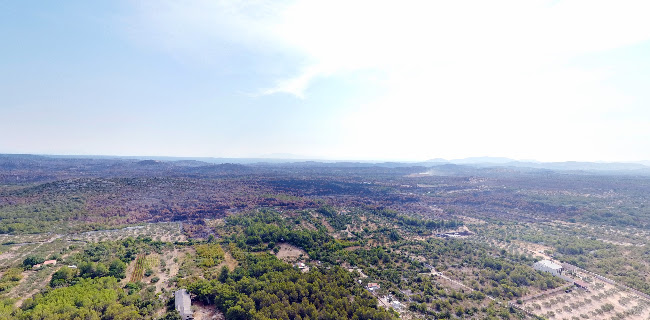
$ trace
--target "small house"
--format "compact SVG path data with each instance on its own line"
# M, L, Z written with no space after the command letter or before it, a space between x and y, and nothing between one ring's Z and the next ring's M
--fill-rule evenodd
M374 291L380 289L380 285L377 283L368 283L367 285L367 289L371 291Z
M175 294L175 308L179 313L183 320L193 320L193 313L191 309L191 298L189 294L186 289L176 290Z
M574 285L578 288L579 288L583 289L588 290L588 288L589 284L583 281L579 280L574 280Z
M557 276L561 275L563 271L563 267L549 260L542 260L533 264L533 268L540 271L545 272L551 273L553 275Z
M46 265L56 265L57 263L57 261L55 260L47 260L43 262L44 267Z

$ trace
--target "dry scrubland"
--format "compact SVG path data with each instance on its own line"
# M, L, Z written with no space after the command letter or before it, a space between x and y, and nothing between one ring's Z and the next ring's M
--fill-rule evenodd
M56 292L66 292L65 297L75 296L74 289L82 285L89 294L99 285L127 295L110 299L111 310L121 310L124 319L154 319L168 316L165 305L174 290L184 287L192 292L196 319L237 318L233 305L268 318L286 318L282 312L305 312L312 303L317 310L309 316L341 319L356 317L367 319L513 319L534 318L508 307L509 302L535 315L553 319L650 319L649 301L624 286L650 293L650 258L648 254L650 218L650 177L510 168L479 168L449 165L434 166L300 163L296 164L215 165L192 161L178 162L65 159L0 155L0 300L0 315L29 319L36 305L52 310L66 302ZM578 266L615 280L620 286L604 282L591 275L576 275L590 284L589 291L574 288L567 293L568 282L532 270L531 265L539 259L551 259ZM22 265L27 257L58 260L56 265L33 270ZM84 302L73 301L58 313L85 308ZM118 278L117 283L101 283L106 276ZM276 298L283 302L282 308L271 307ZM301 271L293 267L298 261L307 264ZM380 285L372 290L366 289L371 282ZM351 306L355 301L365 301L363 306ZM67 267L78 263L79 270ZM334 304L348 307L329 308Z

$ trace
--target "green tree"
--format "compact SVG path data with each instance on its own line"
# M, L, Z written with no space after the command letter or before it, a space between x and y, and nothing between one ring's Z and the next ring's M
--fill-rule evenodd
M221 269L218 279L220 282L225 283L227 280L229 276L230 272L227 266L223 266Z
M28 256L27 258L23 260L23 266L26 268L32 268L34 265L43 263L45 261L43 258L36 256Z
M77 269L71 268L64 266L54 273L50 282L50 287L57 287L64 286L70 284L73 279L77 276Z
M243 309L241 305L237 305L228 309L225 316L227 320L247 320L252 319L252 315L250 313Z
M106 265L100 262L96 264L95 271L93 277L104 277L109 275L109 270L106 266Z
M122 279L126 277L126 274L125 274L127 266L123 261L119 259L115 259L110 263L109 268L109 276L116 277L114 278Z
M166 313L160 320L182 320L182 318L178 311L174 310Z

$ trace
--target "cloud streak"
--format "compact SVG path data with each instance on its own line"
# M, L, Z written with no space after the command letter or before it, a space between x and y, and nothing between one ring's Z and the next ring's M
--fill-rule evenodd
M272 26L275 35L305 55L312 63L303 74L296 75L293 79L315 78L313 70L327 70L329 74L377 68L404 81L410 74L417 79L422 74L446 76L450 69L464 69L475 74L493 74L518 72L522 70L536 71L554 64L565 63L578 56L650 40L650 25L643 13L649 8L646 2L576 1L551 2L547 1L406 1L401 2L381 1L306 1L297 3L283 11L279 25Z
M293 56L298 72L278 79L275 84L260 92L268 94L287 93L304 98L304 93L314 78L364 70L380 70L403 80L407 75L432 74L442 75L450 69L466 69L475 73L529 70L535 71L553 64L565 63L578 56L647 41L650 37L650 25L645 14L650 5L643 1L519 1L513 0L475 1L298 1L292 2L258 1L198 1L162 1L139 3L136 24L131 26L140 36L178 54L216 55L229 49L214 44L226 42L237 44L259 52L272 52Z
M256 96L288 94L304 101L310 100L309 91L317 79L361 78L368 81L355 85L372 87L380 93L348 108L335 125L343 138L322 153L349 158L384 158L421 159L433 156L432 150L446 150L434 155L452 158L465 156L468 148L479 153L548 160L567 159L616 158L615 137L625 138L620 132L629 132L626 121L612 122L607 120L609 114L632 108L633 100L650 101L648 96L633 97L627 91L608 82L613 76L622 76L615 60L586 67L575 63L586 57L647 42L650 38L649 2L643 1L622 1L580 0L558 1L535 0L457 1L333 1L257 2L251 4L234 1L155 2L140 8L140 28L160 45L176 54L201 55L208 61L225 48L214 43L228 42L260 54L288 57L288 63L274 69L257 71L272 76L257 92ZM346 105L354 96L340 97L339 104ZM454 133L453 143L440 138ZM608 141L609 145L601 146L595 141ZM634 157L632 152L622 157Z

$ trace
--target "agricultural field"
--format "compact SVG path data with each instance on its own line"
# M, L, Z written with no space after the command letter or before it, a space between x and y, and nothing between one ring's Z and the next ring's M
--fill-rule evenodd
M118 229L86 232L77 234L52 234L0 235L0 241L2 241L2 245L0 245L0 268L20 264L27 256L36 256L46 258L54 255L54 257L64 255L70 251L81 248L87 243L93 243L105 241L115 241L125 239L129 237L134 238L142 237L151 239L155 241L170 242L178 241L182 242L187 240L186 235L182 233L182 223L153 223L144 225Z
M175 288L175 283L171 280L178 274L180 267L179 259L186 254L186 250L176 248L166 252L162 255L159 256L159 261L158 268L154 268L155 273L151 279L157 277L160 279L155 282L156 292L167 292Z
M188 240L182 229L182 223L178 222L171 222L169 223L148 223L143 225L133 226L116 229L92 231L76 234L69 234L64 238L74 241L95 242L120 240L129 237L137 238L138 237L145 237L150 238L154 241L171 242L182 242Z
M75 248L79 247L79 244L74 241L71 241L59 238L51 242L24 242L13 244L7 244L0 246L1 253L0 256L0 268L12 266L21 264L26 257L31 256L36 256L45 258L50 257L57 257L65 254ZM14 238L19 241L30 241L20 236Z
M8 292L7 297L16 299L16 305L20 306L25 299L41 291L41 289L47 286L50 281L53 274L59 268L53 267L45 267L38 270L25 271L21 274L22 278L17 285Z
M650 318L650 300L624 287L610 284L592 277L586 276L582 279L590 280L589 290L573 288L569 293L561 290L531 299L524 299L522 307L526 310L536 315L550 319L588 319L605 320L616 319L645 320Z

